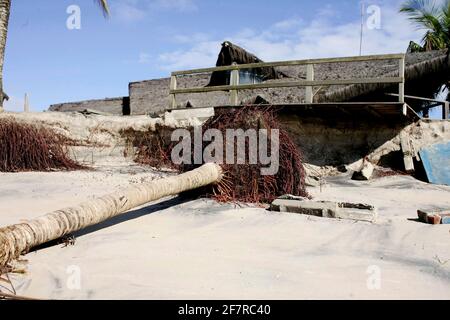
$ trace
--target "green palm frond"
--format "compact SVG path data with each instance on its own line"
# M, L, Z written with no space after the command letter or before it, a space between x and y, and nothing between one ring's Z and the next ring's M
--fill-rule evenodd
M450 25L450 0L445 0L442 6L438 6L435 0L408 0L401 7L400 12L407 14L410 20L416 24L418 28L426 31L422 41L423 48L426 50L434 50L446 48L448 47L450 36L449 37Z
M443 31L445 39L448 44L450 44L450 0L446 0L448 1L445 1L442 7L442 11L441 24L443 28Z
M109 17L110 13L109 6L107 0L95 0L99 6L100 6L105 17Z

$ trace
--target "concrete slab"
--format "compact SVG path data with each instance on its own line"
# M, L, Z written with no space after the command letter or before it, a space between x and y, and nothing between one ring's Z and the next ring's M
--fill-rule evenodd
M340 203L324 201L314 201L299 199L285 199L278 199L273 202L270 209L273 211L302 214L319 217L351 220L369 222L376 222L377 218L377 210L372 206L361 204Z
M313 216L331 218L335 218L337 214L338 208L338 204L334 202L330 202L322 201L324 202L308 201L290 200L276 199L271 205L271 211L273 211L302 214Z
M337 213L336 218L343 219L369 222L374 223L377 221L378 215L377 209L373 206L361 204L339 203L338 205L339 209Z

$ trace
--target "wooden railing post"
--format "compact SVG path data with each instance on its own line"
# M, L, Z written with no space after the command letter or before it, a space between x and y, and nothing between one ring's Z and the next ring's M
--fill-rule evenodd
M176 95L171 93L169 96L169 103L170 109L175 109L177 106L176 99ZM177 88L177 77L174 75L171 76L170 86L170 90L176 90Z
M314 99L313 88L312 86L307 86L306 89L306 93L305 102L311 104L312 104ZM312 64L308 64L307 67L307 71L306 80L309 81L314 81L314 65Z
M401 83L399 85L399 102L404 103L405 101L405 59L404 57L399 60L399 77L403 79Z
M239 70L233 70L231 71L230 84L232 86L238 86L240 81L239 76ZM239 104L238 91L239 90L230 90L230 101L231 105L236 106ZM232 65L237 65L234 61Z

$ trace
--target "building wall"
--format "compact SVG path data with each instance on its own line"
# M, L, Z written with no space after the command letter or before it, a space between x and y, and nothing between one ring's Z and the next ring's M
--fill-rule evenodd
M129 84L130 106L131 115L143 115L148 114L153 115L157 115L164 112L168 108L169 102L169 90L170 78L163 78L165 79L147 80L148 81L133 82Z
M119 97L117 98L111 98L96 100L89 100L78 102L71 102L67 103L55 104L50 106L49 111L67 112L82 111L88 109L106 113L116 115L129 115L129 97Z
M154 116L160 115L169 109L169 96L170 78L165 78L161 79L151 80L130 83L129 87L130 101L130 109L132 115L141 115L148 114ZM182 94L176 96L177 104L177 108L185 108L189 102L191 106L196 108L216 106L229 104L229 97L228 92L211 92L213 93L190 94ZM204 87L210 82L210 74L198 75L179 77L177 81L177 89L183 88Z

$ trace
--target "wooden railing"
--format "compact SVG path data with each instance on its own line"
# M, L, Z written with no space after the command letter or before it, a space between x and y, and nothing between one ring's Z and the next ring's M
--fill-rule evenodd
M405 96L405 54L389 54L387 55L381 55L350 57L321 59L298 60L294 61L286 61L263 63L257 63L226 66L173 72L171 75L170 88L170 108L174 110L177 106L176 97L177 94L205 93L209 92L226 91L230 91L230 104L234 106L239 104L238 93L241 90L248 90L272 88L306 87L305 103L312 104L314 99L314 95L313 88L319 86L342 85L365 84L398 84L399 88L399 102L404 102ZM398 77L368 78L359 78L328 80L315 80L314 73L314 66L319 64L340 63L348 63L372 61L381 61L384 60L398 60ZM306 80L285 81L260 83L256 84L239 84L239 70L272 67L282 67L284 66L306 66ZM187 88L177 89L177 77L180 76L217 72L220 71L231 71L230 84L218 86Z

